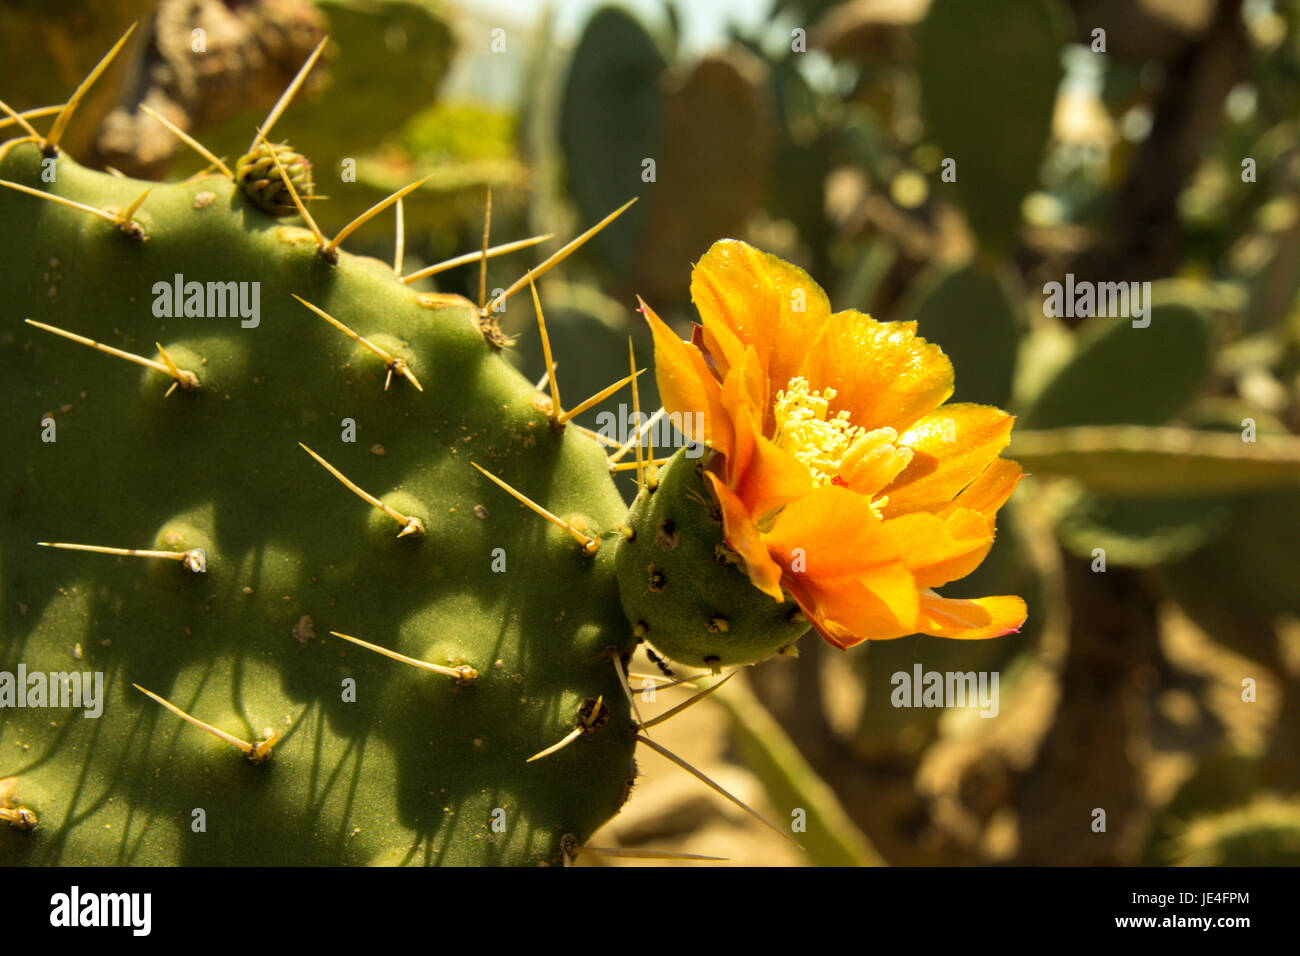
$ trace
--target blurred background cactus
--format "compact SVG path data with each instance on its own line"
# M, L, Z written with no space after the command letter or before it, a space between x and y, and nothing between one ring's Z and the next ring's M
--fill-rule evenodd
M1300 788L1300 7L1292 0L772 0L766 3L561 4L557 13L444 0L159 2L4 6L0 14L6 97L18 109L56 103L133 18L152 26L87 100L78 154L131 175L186 177L201 164L137 106L145 103L231 159L319 36L329 32L341 49L303 91L290 144L316 163L317 215L327 233L412 178L433 177L404 200L406 272L479 244L484 191L492 186L495 234L571 234L634 195L641 201L541 290L561 377L574 395L595 393L626 360L628 335L647 360L651 349L635 294L688 335L690 265L720 236L741 238L806 268L838 308L914 322L954 360L958 400L998 404L1019 416L1009 452L1030 474L1003 514L995 547L964 591L1024 594L1031 614L1020 635L973 643L917 636L840 651L808 638L665 728L664 738L779 819L806 810L805 853L675 781L652 775L596 841L713 854L749 863L1294 864ZM999 709L895 707L894 674L925 671L998 673ZM509 359L535 380L545 369L530 307L513 304L499 316ZM1119 313L1095 315L1071 291L1119 287L1130 295ZM475 269L438 274L438 290L477 297ZM184 66L196 23L208 31L203 74ZM627 398L616 396L577 419L595 428ZM391 261L392 239L359 236L355 246ZM488 290L519 274L518 262L491 262ZM659 407L649 375L641 379L642 408Z

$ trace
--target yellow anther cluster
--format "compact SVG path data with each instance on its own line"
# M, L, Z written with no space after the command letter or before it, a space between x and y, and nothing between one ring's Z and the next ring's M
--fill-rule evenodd
M835 389L829 387L821 391L812 391L806 378L796 377L790 380L786 389L778 391L774 409L776 428L774 437L777 445L789 451L808 468L814 480L823 485L828 484L840 473L844 456L855 441L867 431L849 421L849 411L840 411L830 418L829 406L836 394Z

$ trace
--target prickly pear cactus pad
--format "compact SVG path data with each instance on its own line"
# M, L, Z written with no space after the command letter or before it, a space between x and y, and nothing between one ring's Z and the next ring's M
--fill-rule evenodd
M3 264L0 430L0 672L29 675L0 711L0 776L10 826L0 826L0 862L35 864L558 864L562 841L584 840L623 805L633 776L634 732L614 661L635 645L614 577L614 540L626 512L598 444L551 421L546 400L501 358L468 300L414 291L385 263L324 249L308 230L268 215L267 206L218 173L181 184L146 183L90 171L56 148L19 140L4 148L0 177L24 189L0 188L0 260ZM48 706L81 673L103 675L98 701L87 676L83 708ZM547 523L488 479L515 487L569 526ZM570 745L530 763L529 758L576 732ZM283 187L279 169L262 166L260 178ZM80 209L31 195L30 190L84 205Z

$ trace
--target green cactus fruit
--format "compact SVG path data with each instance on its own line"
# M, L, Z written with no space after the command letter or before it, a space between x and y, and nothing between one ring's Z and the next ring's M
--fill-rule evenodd
M627 656L637 642L619 604L614 541L626 511L599 445L573 428L553 428L538 391L488 343L469 302L402 284L388 264L343 253L331 265L306 230L261 214L279 205L276 180L251 192L218 175L181 184L145 183L90 171L60 153L53 183L43 178L42 151L26 142L0 156L0 178L92 207L125 209L151 187L135 214L147 243L84 211L0 187L0 283L6 291L0 339L0 703L16 690L5 674L102 674L101 714L65 707L0 707L0 775L5 809L24 808L39 821L28 831L0 824L0 864L558 864L564 839L584 841L622 806L634 774L634 728L612 656ZM480 465L570 524L558 529L510 497L470 465ZM146 368L22 322L25 317L142 357ZM183 720L131 686L136 685L244 743L233 745ZM165 552L158 558L38 547L40 541ZM355 330L372 348L347 336L294 299L294 294ZM435 668L390 659L331 633L345 634ZM317 462L326 462L387 509L373 508ZM172 365L198 380L168 397ZM528 760L578 730L563 750ZM417 517L424 533L398 537Z
M636 633L671 660L686 666L712 669L755 663L791 648L809 625L794 601L779 602L757 590L725 546L721 513L703 475L708 460L689 446L678 450L657 474L657 483L645 485L631 507L617 548L616 567L623 608Z
M277 217L296 214L296 207L281 168L302 199L315 195L311 163L306 157L288 148L287 144L272 144L261 142L240 158L235 166L235 180L247 198L260 209ZM275 166L278 158L280 167Z

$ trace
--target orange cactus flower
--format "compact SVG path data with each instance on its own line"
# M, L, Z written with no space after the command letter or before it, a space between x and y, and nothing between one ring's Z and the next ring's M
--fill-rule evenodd
M778 601L792 596L821 636L840 648L917 633L968 639L1000 636L1018 630L1026 618L1026 603L1017 595L955 600L932 590L973 572L991 548L997 513L1023 476L1019 464L997 457L1009 440L1013 417L995 407L947 402L954 389L953 367L939 347L917 336L915 323L879 322L858 311L831 312L826 295L802 270L736 240L716 242L693 270L691 293L703 321L689 342L682 341L643 301L640 305L654 333L657 382L664 407L685 421L702 420L704 434L692 436L714 450L707 475L722 512L724 539L755 586Z

